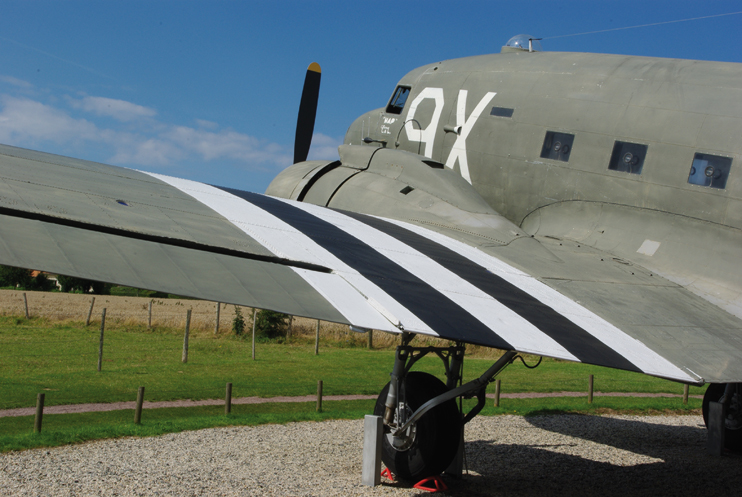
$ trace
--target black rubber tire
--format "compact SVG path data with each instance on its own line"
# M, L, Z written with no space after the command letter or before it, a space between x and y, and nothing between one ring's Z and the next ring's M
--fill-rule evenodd
M703 398L702 407L702 412L705 425L708 426L708 419L709 403L713 401L718 401L723 395L727 384L709 384ZM725 448L737 452L742 452L742 428L738 429L732 429L726 428L724 436L725 440ZM738 406L741 399L734 399ZM738 412L738 415L742 415L742 412Z
M387 434L384 435L382 445L382 461L398 479L416 482L428 477L441 474L455 458L461 438L461 417L456 402L452 399L430 410L416 423L414 440L407 450L397 450L391 443ZM403 387L409 415L430 399L447 391L445 384L433 375L421 372L411 372L406 375ZM389 388L388 383L381 392L376 403L374 414L384 417L385 403Z

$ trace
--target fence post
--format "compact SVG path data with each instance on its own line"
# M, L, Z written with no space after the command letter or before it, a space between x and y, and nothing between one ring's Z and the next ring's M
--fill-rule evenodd
M368 333L368 343L367 348L369 349L373 349L373 330L369 330Z
M90 306L86 321L85 326L89 326L90 321L92 314L92 313L94 306L95 301L95 297L92 297Z
M182 363L187 363L188 357L188 348L189 334L191 315L191 309L187 309L186 324L184 338L182 356Z
M322 405L323 385L323 381L319 379L317 387L317 402L316 411L321 413L322 409Z
M215 323L214 334L217 335L219 330L220 318L220 303L216 301L216 318Z
M253 308L253 316L252 337L252 359L255 360L256 358L255 349L256 327L256 310L257 309Z
M148 318L148 329L151 329L152 325L152 310L153 302L151 299L149 303Z
M102 369L102 361L104 338L105 321L106 313L106 308L103 308L102 312L100 328L99 354L98 357L97 371L100 372Z
M315 355L318 355L319 351L319 344L320 324L320 320L317 320L316 332L315 347Z
M594 380L594 375L590 373L589 378L589 384L588 399L588 403L593 403Z
M686 405L688 404L689 392L689 385L687 384L684 385L683 400L683 404Z
M494 406L499 408L500 404L501 385L501 381L500 379L496 379L495 394L495 401Z
M34 433L40 433L42 428L42 423L43 413L45 394L40 392L37 396L37 401L35 417L34 422Z
M25 318L28 319L29 319L29 311L28 307L27 296L25 292L24 291L23 295L25 311Z
M289 341L292 333L293 315L292 315L290 316L289 317L289 322L287 331L287 335L286 340L288 344Z
M134 421L135 424L141 424L141 417L143 402L145 387L141 385L138 389Z
M226 415L230 414L231 410L232 396L232 383L230 382L226 384L225 412L225 416Z

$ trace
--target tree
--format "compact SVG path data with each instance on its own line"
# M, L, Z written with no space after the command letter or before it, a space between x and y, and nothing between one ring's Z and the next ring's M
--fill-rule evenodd
M8 266L0 266L0 285L5 286L9 286L25 288L29 286L32 282L31 271L27 269Z
M79 291L83 293L88 293L92 287L93 294L106 295L110 294L110 285L106 283L89 280L73 277L63 275L59 275L57 279L63 292Z

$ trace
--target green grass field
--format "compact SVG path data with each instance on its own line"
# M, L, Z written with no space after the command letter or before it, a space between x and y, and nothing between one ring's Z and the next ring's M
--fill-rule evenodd
M182 330L164 329L149 331L145 328L113 324L106 329L102 372L96 372L100 331L95 327L86 328L80 323L51 323L42 319L27 319L0 316L0 409L35 406L37 393L45 393L47 405L134 400L138 386L146 386L146 400L223 398L226 382L233 382L233 397L250 396L306 395L316 393L317 381L323 379L325 395L348 394L377 394L388 380L393 362L394 349L370 350L325 338L316 357L312 341L298 340L298 344L257 343L256 361L251 360L251 342L227 334L216 337L206 331L191 335L188 364L181 363ZM225 418L222 407L155 409L145 411L143 425L133 425L133 411L45 416L42 434L32 434L33 417L0 418L0 450L61 444L90 439L134 435L147 435L230 424L238 425L299 420L358 417L372 410L372 401L327 402L323 413L314 413L314 404L269 404L233 407L233 414ZM579 364L546 359L536 370L529 370L517 361L500 374L503 392L539 392L586 391L589 374L595 375L595 391L682 393L683 385L638 374ZM545 412L549 410L592 412L602 409L637 412L697 409L701 402L693 399L684 407L679 399L598 398L589 406L584 398L504 399L499 410L489 405L482 414ZM492 364L494 359L474 356L465 359L465 381L477 377ZM442 363L434 356L418 361L414 368L442 376ZM703 389L691 387L691 395L702 394Z

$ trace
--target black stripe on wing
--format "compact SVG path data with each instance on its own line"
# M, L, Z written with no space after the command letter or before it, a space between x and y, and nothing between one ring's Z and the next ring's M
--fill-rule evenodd
M372 216L342 211L346 215L355 219L393 237L430 258L495 299L532 324L541 331L553 339L581 361L608 367L642 372L641 370L617 352L552 308L544 304L523 290L452 250L403 227Z
M433 330L446 338L504 349L514 349L511 345L464 309L434 288L374 249L336 226L286 202L263 195L222 187L216 187L241 198L275 216L301 232L372 282L416 316Z

